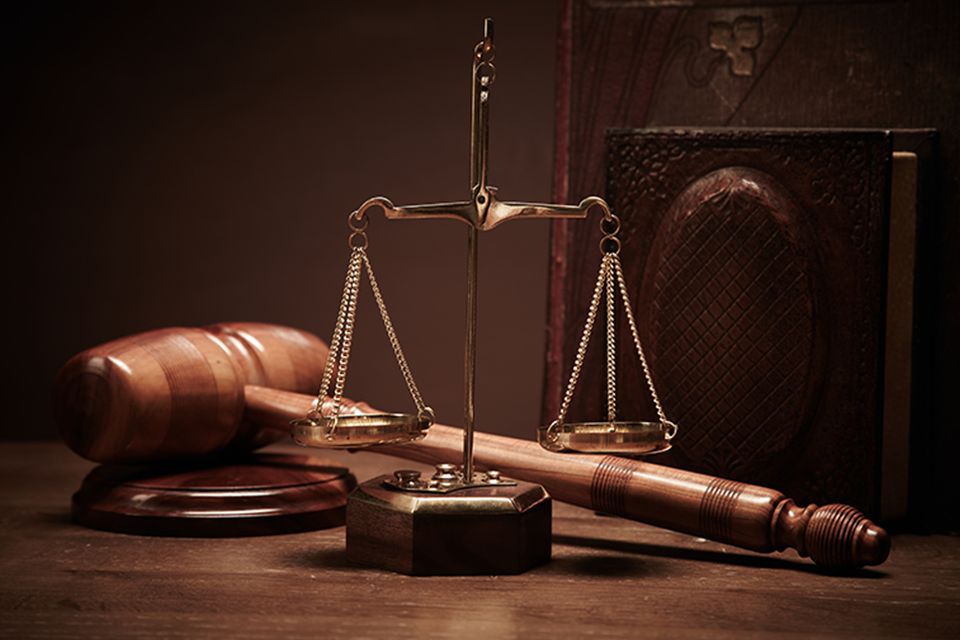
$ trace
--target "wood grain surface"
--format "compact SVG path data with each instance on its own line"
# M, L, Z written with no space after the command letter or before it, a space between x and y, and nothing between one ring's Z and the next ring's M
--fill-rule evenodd
M90 472L72 499L72 520L85 526L111 532L158 536L207 537L257 536L301 532L344 525L347 497L357 482L345 465L317 456L272 454L249 454L226 459L218 458L192 464L140 466L102 465Z
M55 419L64 442L78 454L97 462L129 464L165 460L218 452L228 448L244 452L277 440L280 436L242 421L244 384L260 384L273 388L312 392L323 373L328 351L326 344L310 332L265 323L231 322L199 328L177 327L158 329L120 338L78 353L63 366L54 383L53 404Z
M0 638L143 638L150 637L395 638L453 637L474 638L637 637L762 638L792 635L815 638L954 638L960 631L960 538L941 536L896 535L889 560L879 567L842 575L827 573L788 550L774 558L555 502L552 562L518 576L417 578L349 565L346 559L344 527L304 534L234 539L154 538L93 531L70 523L70 497L93 464L74 455L62 443L2 443L0 452ZM361 481L414 464L370 453L321 452L348 464ZM289 445L272 445L267 451L300 452Z

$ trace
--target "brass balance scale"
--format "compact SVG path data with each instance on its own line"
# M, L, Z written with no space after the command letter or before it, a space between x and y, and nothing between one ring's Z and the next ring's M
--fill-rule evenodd
M485 20L483 38L474 48L472 78L470 201L398 207L384 197L371 198L349 216L351 254L343 294L316 405L304 418L291 422L294 441L307 447L353 449L410 442L424 438L435 420L434 411L423 401L402 351L368 257L368 210L377 205L389 219L456 218L468 224L467 311L463 464L442 463L433 477L423 480L417 471L403 470L362 483L347 499L347 553L352 561L411 574L480 574L519 573L550 559L551 509L549 497L540 485L503 478L496 470L477 475L473 463L477 305L477 252L479 233L515 218L585 218L593 207L602 211L600 249L603 254L600 271L558 419L538 430L538 443L549 451L635 455L667 451L678 427L665 417L640 341L619 258L619 220L600 197L587 197L578 206L499 202L496 188L487 184L488 121L490 89L496 77L492 20ZM415 413L353 414L344 411L342 400L350 356L358 297L363 271L367 276L394 353L415 406ZM617 421L615 311L618 293L658 416L657 422ZM575 390L602 298L606 299L607 415L605 421L570 423L563 422ZM325 415L320 407L332 407Z

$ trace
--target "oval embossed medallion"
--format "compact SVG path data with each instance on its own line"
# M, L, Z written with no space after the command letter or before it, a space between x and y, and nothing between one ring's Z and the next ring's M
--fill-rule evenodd
M745 167L728 167L702 177L677 197L660 225L645 273L640 302L651 346L654 373L668 415L682 427L675 452L679 465L728 478L763 478L772 467L787 462L792 445L801 440L807 427L809 407L815 407L821 376L818 370L824 345L814 321L816 301L810 275L816 256L812 233L787 191L768 175Z

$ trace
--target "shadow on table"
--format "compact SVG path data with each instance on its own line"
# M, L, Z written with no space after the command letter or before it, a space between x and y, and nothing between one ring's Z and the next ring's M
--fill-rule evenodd
M555 557L552 564L575 567L574 573L583 572L614 577L620 575L638 575L631 572L632 557L664 558L738 566L797 571L814 574L876 579L885 577L886 573L868 568L839 570L820 566L806 560L793 560L775 556L757 555L747 552L730 552L633 542L587 537L555 534L552 538L554 545L558 545L613 552L618 555L612 555L571 558L577 562L568 562L562 557ZM649 568L644 568L639 573L649 573Z
M675 560L712 563L733 566L794 571L816 575L879 579L887 576L883 572L867 568L839 571L819 566L807 560L796 560L737 551L729 552L577 536L555 534L552 538L554 552L550 563L532 570L557 575L585 576L606 578L651 577L676 570L668 561ZM345 548L298 553L294 563L298 565L333 570L374 570L349 562ZM590 551L586 553L557 552L556 546L572 547Z

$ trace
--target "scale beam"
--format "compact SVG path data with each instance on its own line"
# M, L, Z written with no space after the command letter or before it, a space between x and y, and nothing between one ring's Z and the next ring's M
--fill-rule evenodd
M488 156L490 89L496 77L496 69L493 64L496 51L493 41L493 21L488 18L484 24L484 38L474 47L472 73L471 145L470 172L470 200L463 202L414 205L398 207L385 197L375 197L368 200L352 215L352 219L362 220L367 209L376 205L383 209L388 219L408 219L447 218L460 220L468 224L467 293L465 353L465 387L463 469L464 481L469 484L473 478L473 463L472 454L475 417L475 390L477 303L477 271L479 244L479 231L491 230L507 220L525 218L585 218L591 206L598 205L604 210L605 219L610 217L609 207L601 198L591 197L574 206L536 203L520 203L500 202L497 197L497 188L488 185Z
M578 205L556 205L552 204L501 202L496 199L497 188L488 186L485 191L488 195L484 204L480 205L476 198L469 202L427 204L396 207L391 201L382 197L371 198L358 209L357 215L374 205L380 205L388 219L409 219L442 218L458 219L481 231L491 230L507 220L525 218L541 219L546 218L585 218L592 206L599 205L608 213L605 202L597 197L588 197Z

